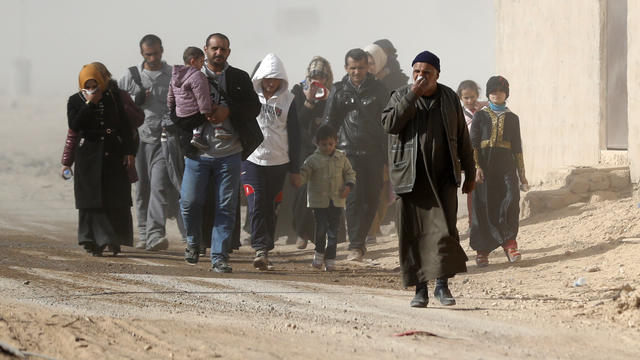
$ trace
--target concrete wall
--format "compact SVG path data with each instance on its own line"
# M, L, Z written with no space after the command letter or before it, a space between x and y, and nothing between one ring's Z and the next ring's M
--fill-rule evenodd
M629 147L628 150L631 173L631 178L634 183L640 182L640 20L640 1L628 1L628 29L627 33L628 39L627 54L628 52L627 67L628 104Z
M601 51L603 18L603 0L540 0L534 1L496 0L496 71L510 81L509 107L520 116L526 170L531 184L543 180L550 170L565 166L596 165L599 160L604 128L601 123L603 108L603 56ZM637 5L630 4L630 8L637 10ZM636 107L640 113L640 107L636 98ZM635 63L629 62L630 69Z

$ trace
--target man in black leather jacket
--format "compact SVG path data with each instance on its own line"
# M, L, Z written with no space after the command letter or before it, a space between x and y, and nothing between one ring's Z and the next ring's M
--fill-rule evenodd
M340 82L334 84L325 108L324 121L339 131L338 148L345 152L357 175L357 184L347 199L346 214L351 253L347 260L361 260L366 251L365 240L377 209L383 180L382 173L386 158L387 137L380 123L381 113L388 100L388 96L385 87L368 72L367 54L361 49L352 49L345 55L345 69L347 73Z

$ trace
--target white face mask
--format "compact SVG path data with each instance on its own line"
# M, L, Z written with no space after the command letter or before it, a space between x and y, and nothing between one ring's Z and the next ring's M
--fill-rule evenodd
M82 89L82 93L83 92L86 94L91 95L95 94L98 89L97 88L92 90L86 89Z

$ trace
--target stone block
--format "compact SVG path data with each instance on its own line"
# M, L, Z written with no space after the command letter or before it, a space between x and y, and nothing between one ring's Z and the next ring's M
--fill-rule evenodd
M569 205L580 201L582 198L580 195L572 193L572 192L565 188L560 189L547 191L545 193L546 203L546 207L553 210L563 208Z
M589 190L593 192L594 191L605 190L610 188L610 184L609 177L607 173L593 173L589 178L590 185Z
M618 199L618 195L614 192L610 191L595 191L591 196L590 202L592 203L610 200L616 200Z
M568 184L567 186L569 190L573 193L578 194L583 194L588 192L590 188L590 184L591 185L589 180L583 176L576 176L568 180Z
M608 173L611 188L618 190L623 189L629 188L631 185L630 174L630 170L615 170Z

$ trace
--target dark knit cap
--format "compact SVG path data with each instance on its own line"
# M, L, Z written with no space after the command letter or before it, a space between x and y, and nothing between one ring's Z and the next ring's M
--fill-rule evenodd
M411 65L412 67L415 63L420 62L427 63L431 65L439 72L440 72L440 61L438 57L434 54L428 51L424 51L420 53L414 58L414 59Z
M502 91L506 93L506 97L509 98L509 84L507 80L503 77L498 75L499 76L494 76L489 79L486 86L486 93L487 99L491 93L498 91Z

